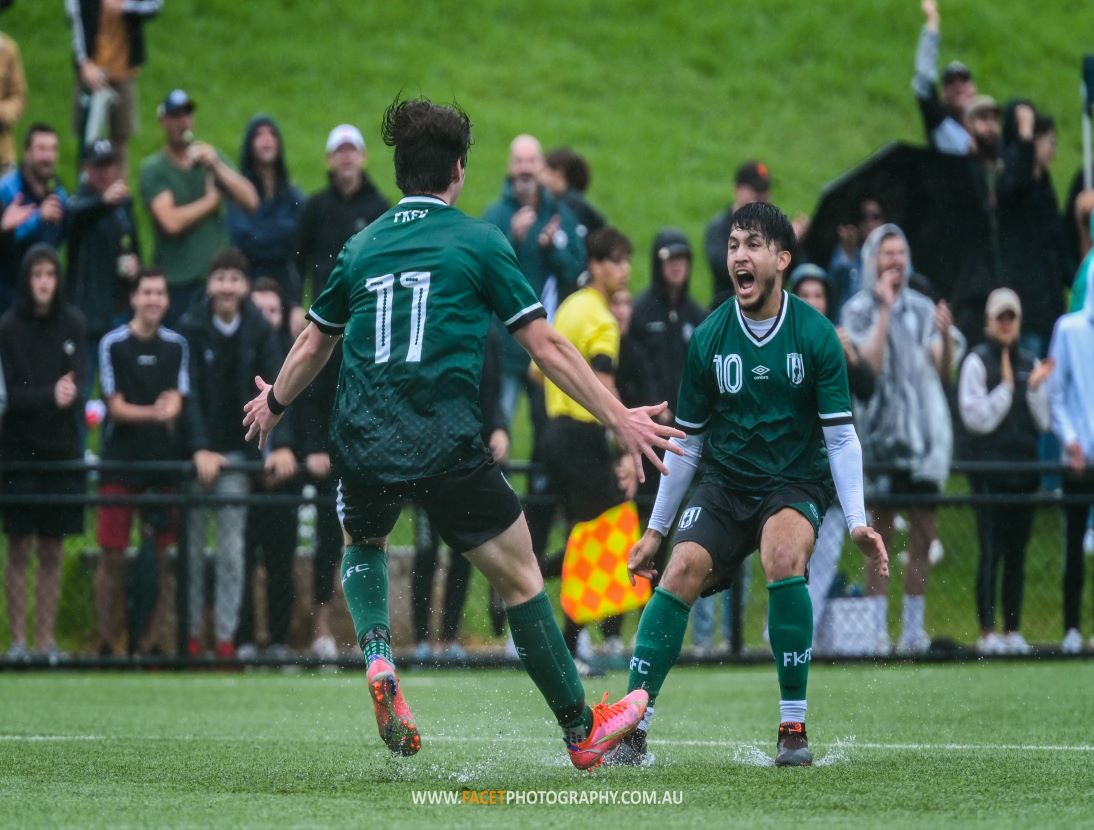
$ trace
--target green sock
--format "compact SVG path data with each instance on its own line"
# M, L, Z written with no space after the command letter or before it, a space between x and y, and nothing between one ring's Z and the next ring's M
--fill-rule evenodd
M768 622L770 643L775 660L782 701L804 701L806 697L808 671L811 658L813 630L811 600L804 577L797 576L768 584L769 598Z
M592 711L585 705L584 690L575 665L554 616L549 600L543 591L536 596L520 605L508 607L506 611L515 647L525 669L539 690L572 743L579 743L592 725Z
M690 609L688 604L664 588L657 587L642 613L639 624L634 652L631 660L628 690L645 689L649 695L649 706L653 705L664 681L679 655L686 630Z
M353 622L358 641L366 660L366 664L376 657L382 657L391 662L389 615L388 617L388 582L386 552L380 548L359 543L346 547L341 564L341 577L342 587Z

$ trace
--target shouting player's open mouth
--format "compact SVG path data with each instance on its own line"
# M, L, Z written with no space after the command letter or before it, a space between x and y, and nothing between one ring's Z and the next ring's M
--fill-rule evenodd
M743 269L739 269L734 272L734 279L736 283L738 296L745 298L749 297L756 285L756 279L754 274L747 270Z

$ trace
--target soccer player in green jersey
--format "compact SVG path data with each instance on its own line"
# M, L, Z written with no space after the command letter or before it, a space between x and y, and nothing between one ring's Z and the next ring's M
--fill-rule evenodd
M609 756L608 763L645 765L652 762L644 746L658 693L681 648L690 609L697 598L727 588L741 561L758 548L769 591L769 634L781 692L776 765L809 765L812 761L805 730L806 686L812 646L812 611L805 575L819 525L836 491L854 543L886 573L889 559L880 536L867 525L863 496L861 449L852 424L846 365L836 330L819 312L781 288L795 240L790 220L770 203L750 203L734 213L726 260L736 294L698 326L690 343L675 418L689 436L678 444L683 454L665 456L670 475L662 478L647 531L630 553L630 573L655 578L653 558L673 522L702 452L707 457L703 476L678 521L672 553L663 576L641 618L630 668L629 690L647 689L650 701L641 725Z
M586 706L582 685L547 598L519 500L482 443L478 391L487 326L495 313L550 379L599 418L636 461L684 433L653 421L666 405L627 409L601 384L580 354L546 322L543 308L519 268L513 249L494 225L468 217L452 207L463 187L471 135L469 118L458 108L397 99L384 115L383 138L394 150L396 182L406 197L346 243L325 288L308 312L309 321L272 385L256 377L259 393L245 408L249 439L257 435L261 446L286 406L315 378L341 337L344 356L331 425L332 461L339 478L339 510L346 546L341 568L343 589L367 664L368 683L381 736L393 753L408 755L419 751L421 740L395 674L390 647L386 542L403 504L412 499L423 506L445 543L481 570L505 602L513 639L521 660L561 725L571 760L580 769L592 767L637 724L645 710L646 692L638 689L613 705Z

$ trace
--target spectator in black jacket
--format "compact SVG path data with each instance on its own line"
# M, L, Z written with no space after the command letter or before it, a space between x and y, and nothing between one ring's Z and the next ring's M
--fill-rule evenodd
M232 202L227 208L229 244L241 250L251 264L251 276L256 281L265 277L274 278L286 303L299 303L300 281L295 255L304 196L291 181L286 163L281 131L276 121L268 115L256 115L246 125L240 159L240 172L255 185L260 201L258 209L251 214Z
M283 504L257 504L248 510L246 522L244 584L240 624L236 639L240 659L256 656L254 614L253 575L260 557L266 573L266 617L269 637L266 657L284 659L290 656L288 645L294 599L293 564L298 533L298 512L295 506ZM293 428L293 420L290 416L277 425L263 451L263 470L254 483L256 490L277 494L299 494L302 485L296 477L298 469ZM250 298L272 330L280 362L287 355L293 344L288 331L285 303L278 282L269 276L255 279Z
M7 384L8 406L0 436L0 451L5 462L46 462L73 461L80 457L79 423L84 412L79 392L85 367L85 327L81 313L61 300L60 261L54 248L44 244L32 246L24 256L15 305L0 318L0 356ZM53 637L60 586L62 537L83 532L83 505L27 504L8 506L4 511L5 532L8 536L5 591L11 638L9 657L20 658L28 656L25 626L27 568L37 538L36 619L36 651L53 659L60 655ZM83 473L58 473L27 469L5 474L4 491L21 496L81 494L85 488Z
M1054 368L1051 360L1041 363L1032 352L1019 347L1023 307L1017 294L1007 287L994 290L986 303L986 341L970 351L961 365L958 394L958 413L968 435L968 453L971 460L991 462L1034 462L1038 460L1038 435L1049 427L1048 377ZM1033 504L979 505L976 511L980 549L976 583L976 599L981 635L977 646L980 653L1030 653L1030 647L1019 631L1026 551L1034 517ZM1037 492L1039 481L1036 473L1000 472L969 477L976 494L1029 494ZM995 633L995 594L1000 569L1003 575L1003 636Z
M1027 101L1014 101L1005 108L1002 129L1002 170L998 190L998 214L1002 284L1013 289L1021 300L1023 312L1021 346L1041 359L1046 355L1054 324L1064 310L1064 291L1071 281L1060 219L1059 207L1049 168L1056 154L1056 133L1053 118L1036 112Z
M935 150L954 155L968 155L974 152L974 139L965 123L965 111L977 91L971 72L965 64L959 61L951 61L943 70L940 93L937 85L938 75L937 66L940 41L940 14L935 0L923 0L922 6L925 22L918 41L915 56L915 73L912 86L920 108L928 143Z
M95 142L86 148L81 185L68 203L68 264L65 290L66 298L83 312L87 323L89 367L86 377L88 389L93 385L98 366L98 344L103 335L122 324L128 316L130 289L140 269L140 247L131 194L123 176L116 152L110 142L104 139Z
M655 389L655 402L668 401L669 406L663 416L666 423L672 423L686 355L692 334L707 314L691 297L689 292L693 261L692 248L684 233L674 228L665 228L658 232L651 247L650 287L635 300L631 326L632 334L644 351L649 361Z
M328 187L313 194L305 203L300 219L300 238L297 248L301 290L314 300L325 286L338 254L350 237L357 233L386 211L391 204L377 189L364 169L367 159L365 143L360 131L352 125L342 124L331 131L325 144L330 183ZM290 330L295 338L303 329L305 322L301 295L290 299L293 306Z
M190 397L186 411L187 430L198 479L197 491L239 497L251 491L247 472L224 469L234 463L258 459L258 449L246 441L240 412L252 393L255 377L275 378L281 359L274 334L258 309L249 300L249 265L238 249L226 248L214 255L207 278L207 302L191 307L180 325L190 347ZM243 588L245 507L235 505L216 508L216 543L215 652L218 657L233 657ZM204 613L204 544L206 536L207 510L198 508L191 511L188 524L189 562L189 653L194 657L202 652Z

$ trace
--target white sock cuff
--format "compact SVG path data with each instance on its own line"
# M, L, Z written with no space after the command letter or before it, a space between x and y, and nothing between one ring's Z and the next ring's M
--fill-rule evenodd
M780 723L791 722L796 722L805 723L807 704L807 700L780 700L779 704L780 714Z

